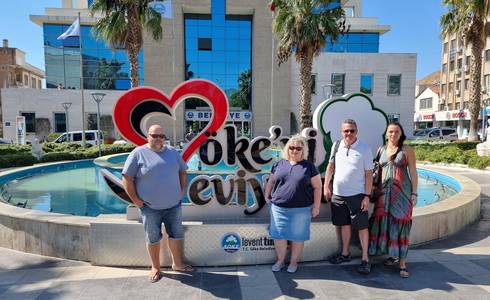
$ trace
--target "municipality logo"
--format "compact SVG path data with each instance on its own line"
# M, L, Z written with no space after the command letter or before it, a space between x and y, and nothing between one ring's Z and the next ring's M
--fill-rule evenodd
M223 237L221 241L221 246L223 250L229 253L233 253L237 251L241 248L241 237L236 233L228 233L223 236Z

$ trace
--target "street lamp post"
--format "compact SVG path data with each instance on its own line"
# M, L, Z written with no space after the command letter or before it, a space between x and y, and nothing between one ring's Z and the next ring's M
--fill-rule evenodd
M69 129L69 118L68 111L72 104L72 102L63 102L61 104L65 111L65 124L66 138L68 143L69 141L69 133L68 135Z
M486 108L489 103L490 98L488 99L486 99L482 100L482 131L481 129L482 135L482 142L484 142L487 135L486 130Z
M91 94L94 100L97 104L97 135L98 153L99 158L101 155L101 150L100 131L100 103L105 96L107 94L103 93L95 93L91 93Z

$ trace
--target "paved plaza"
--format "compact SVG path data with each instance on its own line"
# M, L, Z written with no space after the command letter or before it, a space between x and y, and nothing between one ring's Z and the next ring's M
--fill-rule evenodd
M311 299L315 298L326 299L490 299L490 172L465 169L450 169L452 171L477 181L482 186L482 218L476 223L447 239L416 247L409 252L408 266L412 276L408 279L399 278L397 269L383 266L380 259L371 259L375 264L370 275L364 276L356 273L357 259L348 264L334 265L324 262L301 264L296 274L290 274L285 271L274 273L270 271L270 265L209 268L197 268L196 272L188 274L168 271L164 270L164 277L158 283L152 284L147 281L148 269L138 269L97 267L86 263L33 255L2 248L0 248L0 299L175 299Z

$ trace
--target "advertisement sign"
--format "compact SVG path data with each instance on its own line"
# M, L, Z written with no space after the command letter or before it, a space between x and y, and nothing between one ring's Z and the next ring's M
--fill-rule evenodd
M24 116L16 116L16 141L18 145L25 145L26 141L26 121Z
M188 121L210 121L212 118L212 112L211 110L207 111L197 110L186 110L185 113L185 120ZM250 111L230 111L228 115L227 121L251 121L252 117L252 112Z

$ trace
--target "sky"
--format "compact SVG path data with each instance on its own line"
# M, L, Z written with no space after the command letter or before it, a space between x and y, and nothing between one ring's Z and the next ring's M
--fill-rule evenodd
M441 57L441 48L439 20L444 11L441 0L413 0L409 1L395 0L362 0L362 17L377 17L380 24L391 26L391 30L380 38L380 52L387 53L417 53L417 80L439 69ZM18 48L27 53L27 62L44 70L44 60L42 28L30 21L29 15L39 15L44 14L44 7L61 7L61 0L2 0L2 8L0 12L0 39L8 39L10 47Z

